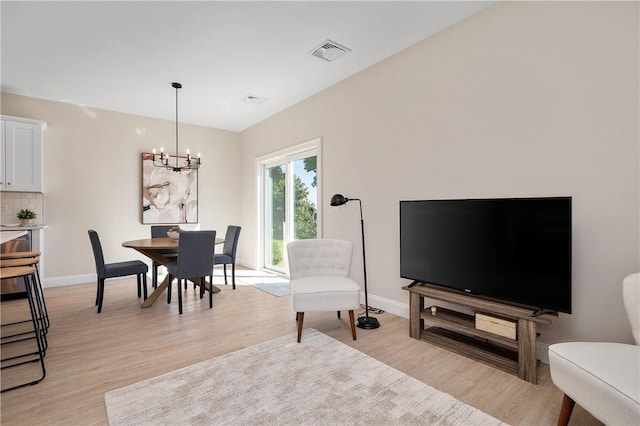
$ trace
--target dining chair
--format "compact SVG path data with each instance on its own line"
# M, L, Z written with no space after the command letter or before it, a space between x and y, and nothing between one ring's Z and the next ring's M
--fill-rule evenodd
M238 242L241 229L241 226L228 226L226 232L223 248L223 253L214 256L214 265L223 264L225 285L228 285L226 264L231 264L232 274L232 288L236 290L235 273L236 255Z
M97 280L97 285L96 304L98 307L97 313L101 312L103 301L105 280L111 278L122 277L132 275L137 275L137 280L138 298L140 298L143 289L145 301L147 298L147 280L146 275L148 271L147 264L139 260L135 260L111 263L105 263L103 252L98 234L95 230L89 230L88 232L92 247L96 266Z
M349 278L352 256L352 243L348 241L327 239L307 239L292 241L287 246L291 284L291 290L298 328L297 341L301 341L304 313L311 311L336 311L340 319L340 310L347 310L349 314L349 320L353 340L356 340L356 335L354 311L360 307L360 286L356 282Z
M174 226L172 225L152 225L151 228L151 238L166 238L168 230ZM158 280L158 271L159 267L164 266L159 263L153 260L152 265L152 286L154 289L157 288ZM161 250L157 250L158 253L166 257L172 258L177 256L177 250L167 249L163 249Z
M171 287L173 278L177 278L178 284L179 315L183 313L182 298L182 289L180 284L182 280L200 278L200 298L203 299L206 283L206 276L212 277L214 264L214 252L216 231L182 231L179 238L177 261L166 264L169 276L168 279L168 291L167 300L169 304L171 300ZM209 307L212 308L213 300L213 292L210 288L209 295ZM210 277L211 285L212 281Z

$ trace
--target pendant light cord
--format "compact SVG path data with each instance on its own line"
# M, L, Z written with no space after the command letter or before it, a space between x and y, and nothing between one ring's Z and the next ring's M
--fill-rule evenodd
M177 86L173 86L176 88L176 152L176 168L178 168L179 164L178 159L179 161L178 142L178 91L181 86L175 85Z

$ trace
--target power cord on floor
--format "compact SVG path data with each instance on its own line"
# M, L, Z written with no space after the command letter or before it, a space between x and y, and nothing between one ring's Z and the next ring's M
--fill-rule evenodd
M370 313L377 314L383 314L385 311L381 309L369 306L368 308ZM360 307L366 311L366 307L364 304L360 304Z

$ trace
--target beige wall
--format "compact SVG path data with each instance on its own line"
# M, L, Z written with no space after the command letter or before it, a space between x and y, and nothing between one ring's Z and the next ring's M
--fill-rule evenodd
M555 325L542 329L541 341L549 343L568 339L631 341L631 333L623 312L620 284L624 275L640 270L639 227L639 31L637 2L501 2L239 134L189 125L181 125L181 147L202 152L204 164L200 171L200 228L223 230L230 222L244 226L238 256L251 267L258 262L255 158L320 136L323 146L323 236L350 239L357 249L352 270L355 279L362 281L358 206L329 209L329 197L336 192L362 199L367 230L368 273L371 305L402 313L408 301L399 272L398 200L407 199L572 195L574 199L574 315L561 314ZM108 261L119 261L137 256L119 245L123 240L148 236L148 227L140 224L140 153L161 145L173 147L174 122L159 120L11 95L2 94L2 114L46 120L45 155L46 269L47 281L61 283L95 273L86 230L93 227L100 232Z
M409 283L399 277L398 200L409 199L537 196L572 196L574 210L573 315L562 314L554 325L542 329L541 341L550 343L566 339L632 341L622 304L621 281L626 275L639 270L639 85L638 2L504 2L493 6L241 133L241 162L243 239L239 256L257 261L255 157L321 136L323 145L323 190L322 199L324 236L350 239L359 254L360 232L357 206L348 205L339 210L328 208L330 196L337 192L364 200L370 304L391 310L405 308L409 297L400 287ZM361 282L361 256L355 254L352 275Z
M45 231L45 284L52 285L88 281L87 277L96 272L87 230L94 229L99 233L107 263L135 258L149 260L120 244L126 240L149 237L149 225L141 225L141 153L162 146L171 154L175 149L175 122L144 117L7 94L2 94L2 114L46 121L48 127L44 134L44 185L45 221L49 226ZM180 124L180 150L190 148L192 152L201 152L203 164L199 170L199 223L201 229L214 229L224 233L227 225L237 223L239 212L239 184L237 179L239 160L239 138L237 133L184 124Z

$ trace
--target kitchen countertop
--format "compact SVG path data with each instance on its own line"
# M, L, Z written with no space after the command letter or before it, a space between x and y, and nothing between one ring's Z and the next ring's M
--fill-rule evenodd
M44 229L48 227L48 225L43 225L35 224L30 226L12 225L6 225L2 224L1 226L0 224L0 231L16 231L37 230Z
M0 244L3 243L13 240L27 234L27 230L17 231L11 231L3 230L1 231L0 232Z

